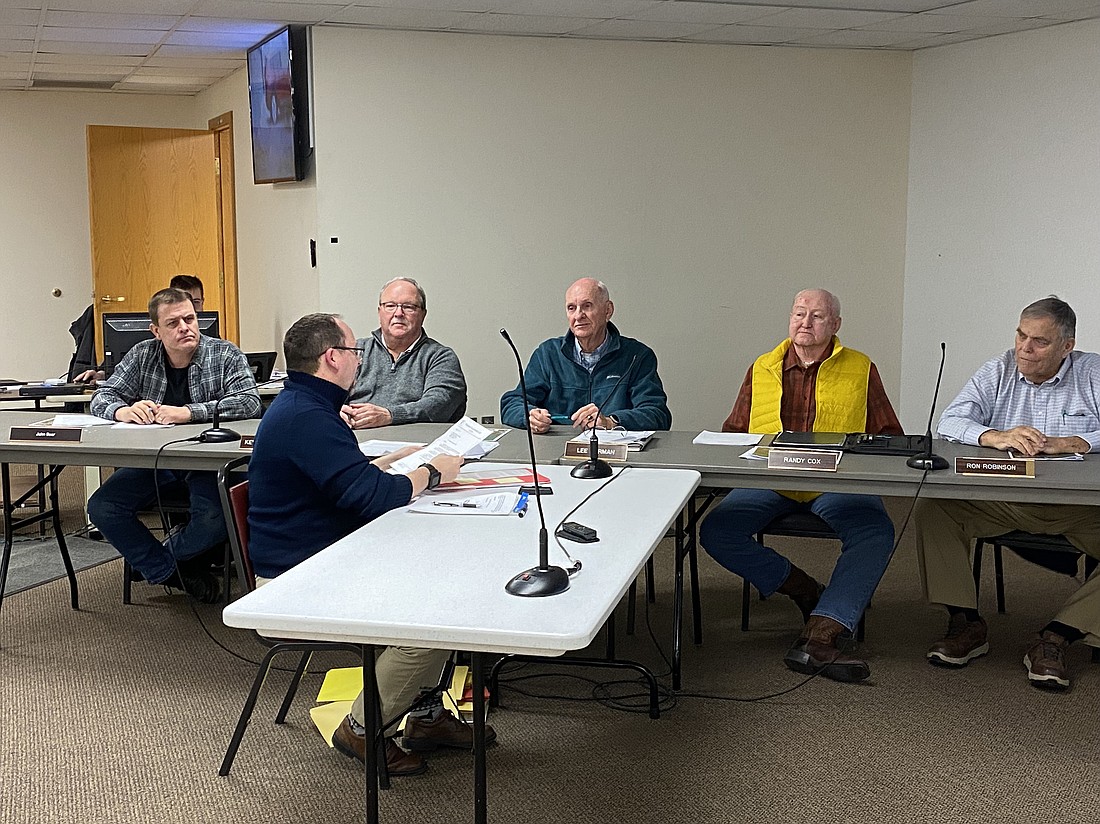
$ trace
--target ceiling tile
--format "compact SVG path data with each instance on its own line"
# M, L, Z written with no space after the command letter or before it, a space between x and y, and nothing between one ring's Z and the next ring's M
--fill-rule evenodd
M793 40L823 33L825 30L820 29L785 27L768 27L738 24L713 29L699 35L687 36L685 40L696 41L731 43L783 44Z
M296 2L294 3L262 2L259 0L240 0L230 3L225 0L200 0L191 13L197 16L216 18L243 19L289 23L312 23L328 19L333 15L345 8L346 4Z
M592 19L569 17L555 17L498 13L488 13L477 16L472 23L476 30L495 33L544 34L558 35L584 28L592 24ZM454 26L454 30L462 30L462 25Z
M572 33L578 36L585 37L601 37L639 39L675 39L698 34L718 27L710 23L695 24L637 20L618 19L598 22Z
M149 52L151 47L147 44L133 44L121 43L55 40L44 40L39 43L39 51L47 53L74 54L109 54L146 56Z
M48 11L44 22L45 26L58 26L82 28L141 29L168 31L178 22L179 17L175 15L121 14L66 11Z
M40 11L36 9L6 8L0 8L0 25L24 25L37 26L41 15Z
M386 7L398 7L414 9L476 12L484 12L492 10L504 10L515 1L513 0L359 0L354 5L363 6Z
M930 14L914 14L875 24L858 27L867 30L883 30L903 32L947 33L964 31L988 24L991 19L1001 20L1010 18L993 18L973 16Z
M1096 0L971 0L942 9L943 13L1003 17L1037 17L1064 12L1068 12L1094 5Z
M772 15L765 16L752 21L754 25L767 26L786 26L795 27L841 29L859 26L864 26L899 18L898 14L891 12L859 11L835 9L792 8Z
M622 15L623 18L656 21L706 23L717 25L734 23L752 20L784 10L785 7L776 7L752 4L732 4L708 2L693 2L689 0L667 0L635 13Z
M158 43L164 37L164 32L128 29L89 29L58 27L44 27L41 36L42 40L80 42L113 43L131 43L152 45Z
M790 42L794 45L808 45L873 48L883 47L898 43L908 39L912 39L912 32L888 32L850 29L848 30L838 30Z
M529 14L574 17L582 17L594 19L612 19L640 13L647 9L661 5L660 0L599 0L595 2L591 0L517 0L514 4L510 4L502 10L516 14Z
M246 50L254 45L263 38L249 32L213 32L175 31L164 40L165 44L198 46L205 45L217 48Z
M37 26L11 25L6 25L0 24L0 41L15 40L33 40L36 36L38 31Z
M480 17L482 13L461 12L438 10L365 7L356 6L344 9L330 18L332 22L351 23L393 28L402 28L440 30L456 27L470 28L476 18Z

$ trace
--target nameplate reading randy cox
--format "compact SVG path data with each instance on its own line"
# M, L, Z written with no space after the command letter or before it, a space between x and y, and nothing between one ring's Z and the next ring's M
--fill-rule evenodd
M23 427L11 427L10 434L10 441L26 441L42 443L49 443L62 441L67 442L81 442L82 428L69 427L25 426Z
M955 470L957 474L992 476L1003 476L1035 478L1035 463L1034 459L958 457L955 460Z
M842 453L837 451L786 449L780 449L773 447L768 452L768 468L773 469L790 469L806 471L816 471L835 472L840 461Z

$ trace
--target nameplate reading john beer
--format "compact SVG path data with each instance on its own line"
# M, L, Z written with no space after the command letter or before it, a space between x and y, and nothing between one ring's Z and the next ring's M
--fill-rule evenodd
M1035 478L1035 463L1034 459L957 457L955 461L955 470L957 474L990 476L1003 476Z
M240 449L252 450L254 445L255 435L242 435L239 446Z
M622 443L618 444L598 444L598 458L613 462L627 462L628 444ZM588 460L590 443L567 442L564 455L568 459Z
M10 441L26 441L42 443L61 442L81 442L82 428L70 427L25 426L21 427L11 427L10 434Z
M782 449L771 447L768 453L768 468L773 469L790 469L806 471L816 471L835 472L842 456L841 452L818 450Z

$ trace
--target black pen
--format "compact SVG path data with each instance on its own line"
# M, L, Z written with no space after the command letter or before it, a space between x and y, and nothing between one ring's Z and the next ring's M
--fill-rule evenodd
M435 501L433 505L438 506L455 507L464 508L477 508L477 504L473 502L465 502L439 501Z

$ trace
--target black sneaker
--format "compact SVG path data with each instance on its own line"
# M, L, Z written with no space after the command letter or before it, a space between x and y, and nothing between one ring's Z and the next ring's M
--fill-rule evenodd
M218 603L221 597L221 590L217 579L209 572L196 571L188 572L181 571L175 572L167 579L161 583L164 587L184 590L198 601L207 604Z

